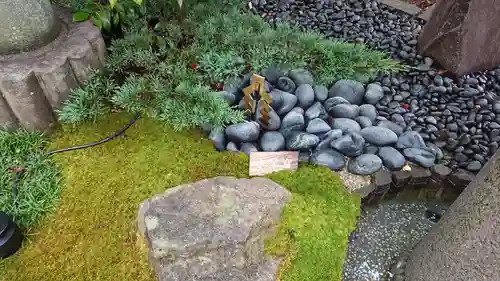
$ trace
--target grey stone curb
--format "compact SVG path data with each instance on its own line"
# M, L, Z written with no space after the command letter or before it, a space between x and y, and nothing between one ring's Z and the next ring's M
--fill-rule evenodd
M380 0L380 1L383 5L391 7L405 13L418 18L427 22L431 16L434 5L426 9L421 9L415 5L399 0Z
M384 199L387 196L398 196L406 191L418 191L419 196L424 196L429 192L433 193L434 198L441 199L445 191L452 191L458 195L476 177L472 173L462 169L458 169L453 171L444 165L438 164L429 169L426 169L416 165L409 165L410 169L408 170L395 171L381 170L371 176L359 176L343 171L337 172L346 187L348 191L361 197L363 204L372 204Z

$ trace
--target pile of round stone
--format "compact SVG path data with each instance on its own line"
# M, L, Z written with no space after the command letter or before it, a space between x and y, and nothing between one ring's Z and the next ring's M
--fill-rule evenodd
M375 105L380 115L408 130L419 132L425 141L433 143L446 152L443 161L452 169L462 168L472 172L477 172L497 149L500 139L500 106L498 94L500 90L500 68L473 73L454 80L439 74L431 58L421 56L417 52L417 40L425 22L382 4L377 0L348 0L326 1L292 0L281 1L271 0L252 0L253 10L259 12L269 23L288 22L306 29L318 30L330 38L336 38L352 42L363 42L373 48L389 52L391 57L411 66L411 70L405 74L381 75L374 82L382 86L385 96ZM409 110L405 113L398 107L402 105Z
M447 152L443 160L451 169L464 168L472 172L477 172L498 149L500 138L500 104L498 96L500 79L500 68L490 71L485 71L459 78L455 81L431 71L409 75L382 76L376 81L382 86L385 96L375 105L380 115L385 117L389 120L397 123L406 129L418 132L424 140L433 143ZM409 109L407 113L398 114L400 103Z
M263 74L266 79L266 87L272 99L272 109L269 113L270 120L264 124L260 119L260 102L253 118L241 123L230 125L224 131L213 129L209 135L218 150L241 151L248 154L253 151L301 151L303 156L311 163L326 166L333 170L342 170L346 165L349 172L361 175L368 175L376 172L384 166L391 170L399 170L404 166L407 160L427 168L431 167L444 158L440 148L430 142L426 143L421 133L412 130L411 126L402 124L406 122L402 116L410 112L399 104L391 110L402 117L394 122L386 119L387 114L380 115L376 105L380 105L380 101L386 97L383 86L375 83L367 85L366 90L362 83L351 80L339 80L329 89L323 86L314 84L313 77L309 71L302 69L295 69L286 73L278 68L271 67ZM250 84L248 75L239 85L227 88L219 94L231 104L238 104L243 109L242 89Z

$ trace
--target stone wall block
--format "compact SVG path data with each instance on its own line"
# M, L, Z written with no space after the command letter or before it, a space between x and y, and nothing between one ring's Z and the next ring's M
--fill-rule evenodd
M102 64L97 53L96 54L89 41L83 41L79 44L73 43L75 47L71 49L71 53L67 55L72 69L79 83L83 85L92 69L98 69L102 68Z
M73 22L71 10L53 7L56 16L61 30L53 41L36 49L22 53L0 55L0 90L5 100L0 100L0 128L10 128L16 123L14 119L18 118L18 124L26 129L48 132L56 125L55 111L69 98L71 90L85 83L91 70L103 68L106 52L106 47L99 29L89 21L83 22Z
M402 171L396 171L392 172L392 181L393 183L391 188L388 193L394 194L403 191L406 186L409 182L411 178L410 172L408 171L400 170Z
M411 178L409 184L415 188L420 188L424 187L428 184L431 177L431 173L429 169L424 168L417 165L411 165L411 172L410 170Z
M43 90L40 86L36 77L33 72L17 77L11 77L16 79L0 81L0 90L10 107L12 111L25 129L33 131L51 132L50 131L56 123L51 107L44 94Z
M448 178L450 185L456 189L460 191L466 188L469 183L474 180L475 176L470 172L466 170L462 169L457 169L450 174Z
M43 90L49 102L53 109L58 109L66 99L67 100L72 89L78 87L79 85L78 81L74 73L69 60L63 58L47 66L43 71L39 71L36 75L40 84L40 86Z
M392 175L390 171L384 170L380 170L375 174L374 179L374 184L375 188L371 193L369 196L368 201L370 203L375 202L384 198L385 194L389 191L392 185Z
M18 126L17 119L13 113L10 107L7 103L0 91L0 129L8 131L12 131L18 128Z

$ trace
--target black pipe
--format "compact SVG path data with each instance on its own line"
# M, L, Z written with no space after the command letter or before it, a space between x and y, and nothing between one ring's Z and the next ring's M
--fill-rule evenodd
M49 151L48 154L50 156L54 154L64 152L76 150L83 149L99 145L106 142L111 140L121 135L135 123L139 117L140 116L136 116L135 118L129 121L129 123L120 130L109 136L105 138L98 141L89 143L84 145L82 145L56 150Z
M65 148L57 150L53 150L48 152L48 156L51 156L57 153L59 153L76 150L83 149L99 145L109 141L125 133L125 131L131 127L140 117L138 114L136 117L130 120L128 124L118 131L107 137L95 142L88 143L88 144ZM18 187L20 181L26 170L25 168L20 168L16 173L16 177L13 184L12 189L13 200L17 199Z
M23 237L20 229L10 217L4 212L0 210L0 259L6 258L12 255L18 251L22 244Z
M0 210L0 259L5 258L15 253L21 247L22 241L22 233L17 225L7 214ZM72 147L49 151L47 155L51 156L57 153L72 151L96 146L109 141L125 133L125 131L131 127L141 116L137 115L127 123L123 128L109 136L98 141L82 145ZM26 171L26 168L16 168L16 177L12 186L12 195L14 203L16 203L18 192L18 187L21 180Z
M17 188L22 177L25 171L25 170L23 167L16 172L16 177L14 182L12 186L12 193L13 199L17 198L18 188Z

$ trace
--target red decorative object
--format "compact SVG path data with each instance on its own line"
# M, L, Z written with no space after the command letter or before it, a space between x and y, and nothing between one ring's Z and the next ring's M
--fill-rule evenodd
M191 66L192 69L197 69L198 65L196 63L192 63Z
M222 91L224 86L223 83L219 83L221 82L215 84L215 86L216 90L221 91Z
M409 105L405 103L406 104L402 104L402 107L407 110L408 110L409 106Z

